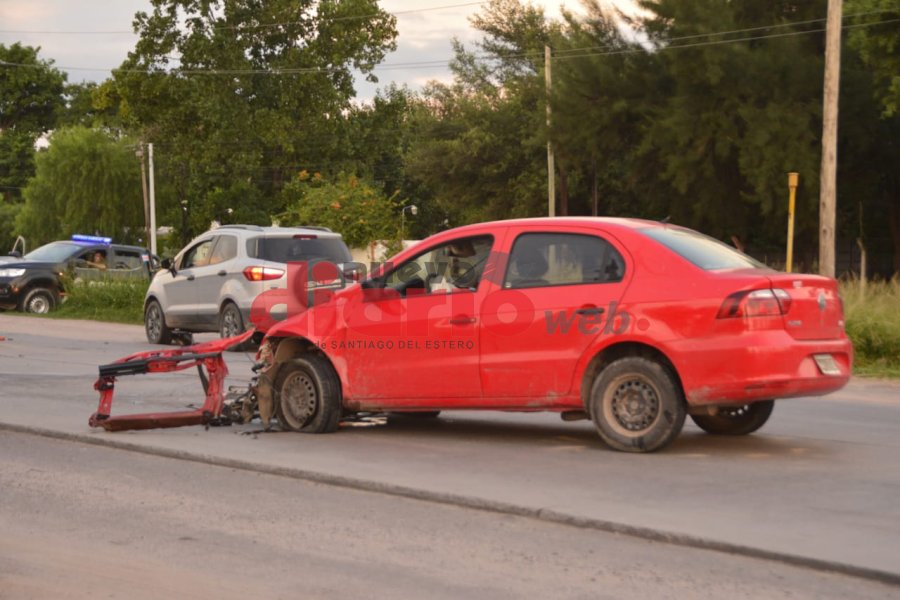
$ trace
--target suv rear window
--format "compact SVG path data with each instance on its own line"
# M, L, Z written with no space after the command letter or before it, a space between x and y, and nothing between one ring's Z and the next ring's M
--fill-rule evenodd
M677 254L704 270L711 270L741 268L750 268L769 269L764 264L715 239L687 229L667 227L652 227L638 230L643 234L659 242Z
M352 261L349 250L341 238L277 237L258 237L247 240L247 253L249 257L270 261L283 263L324 259L334 263L343 263Z

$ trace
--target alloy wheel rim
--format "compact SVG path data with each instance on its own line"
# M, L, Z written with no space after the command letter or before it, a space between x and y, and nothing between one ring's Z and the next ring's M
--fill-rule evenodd
M40 314L45 314L49 312L49 303L46 298L42 295L38 295L30 300L28 308L31 313Z

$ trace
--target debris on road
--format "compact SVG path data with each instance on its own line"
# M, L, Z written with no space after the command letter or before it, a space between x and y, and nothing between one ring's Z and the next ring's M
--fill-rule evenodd
M88 420L91 427L101 427L108 431L136 430L179 427L193 425L221 425L250 422L255 414L255 395L253 383L246 389L236 391L234 387L229 388L228 399L223 390L224 379L228 372L222 353L227 349L248 340L255 333L252 329L238 336L175 349L137 353L99 367L99 376L93 388L101 393L98 409ZM206 397L203 407L188 411L164 412L111 416L111 405L117 376L126 375L180 371L193 367L197 368Z

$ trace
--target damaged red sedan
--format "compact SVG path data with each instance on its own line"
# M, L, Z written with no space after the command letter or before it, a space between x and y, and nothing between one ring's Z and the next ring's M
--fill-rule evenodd
M594 218L520 219L479 224L443 232L419 243L373 271L371 278L334 290L333 280L343 275L320 264L299 270L290 294L304 303L314 297L311 307L271 327L259 351L262 369L257 393L264 422L274 414L285 429L317 433L337 430L341 417L354 412L404 412L433 416L447 410L555 411L565 420L592 419L602 440L617 451L646 452L662 449L677 437L687 416L709 434L742 435L758 430L769 418L775 399L826 394L844 387L850 377L852 357L836 281L822 276L778 272L713 239L683 227L636 219ZM256 307L257 319L277 303L291 302L282 297Z

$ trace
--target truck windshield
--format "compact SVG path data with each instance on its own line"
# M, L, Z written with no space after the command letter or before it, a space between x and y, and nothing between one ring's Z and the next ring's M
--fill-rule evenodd
M23 257L24 260L39 262L63 263L84 247L73 242L52 242L42 246L30 252Z

